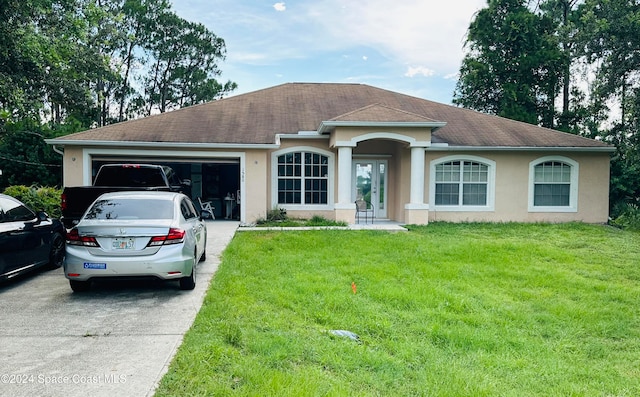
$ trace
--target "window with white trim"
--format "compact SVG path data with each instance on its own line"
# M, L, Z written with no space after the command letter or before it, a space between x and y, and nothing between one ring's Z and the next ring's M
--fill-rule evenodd
M435 201L435 205L456 206L487 206L488 179L488 166L479 162L469 161L451 161L436 165Z
M556 161L548 161L535 166L534 171L534 206L568 206L570 201L571 166L562 162Z
M453 155L430 161L430 201L436 211L493 211L495 206L495 174L496 166L495 161L481 157L469 155Z
M535 160L530 163L530 188L529 211L577 211L577 203L578 163L570 159L557 156L551 156Z
M277 157L278 188L277 195L277 204L319 204L326 205L328 202L328 175L329 171L328 167L328 157L318 153L300 151L283 154Z

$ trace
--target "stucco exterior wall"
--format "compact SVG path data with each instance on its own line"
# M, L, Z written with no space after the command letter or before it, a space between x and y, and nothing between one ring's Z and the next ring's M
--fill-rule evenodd
M268 206L269 167L269 157L266 151L262 150L247 151L245 156L246 169L241 168L240 173L241 183L243 178L245 179L245 191L243 195L241 205L245 205L245 223L255 223L259 218L264 218L267 212Z
M589 223L604 223L608 220L609 168L610 157L608 153L529 151L479 151L465 152L439 151L427 149L425 153L425 164L424 203L429 205L428 221L552 222L581 221ZM320 215L328 219L334 219L336 213L333 207L338 197L338 157L336 148L332 148L328 138L283 139L278 150L250 149L229 151L221 150L194 150L194 158L205 156L209 157L226 156L240 159L240 179L244 187L242 199L243 222L250 224L266 216L268 211L278 206L274 198L277 178L274 174L274 155L288 150L311 149L330 155L331 168L330 175L331 190L326 207L298 206L286 210L291 217L309 218L314 215ZM453 155L479 157L495 162L495 201L493 211L443 211L430 202L431 182L431 161ZM577 212L533 212L529 210L530 162L550 155L562 156L579 163ZM360 159L383 159L388 162L387 183L387 219L408 223L405 205L410 202L411 190L411 149L407 142L388 139L361 140L353 149L353 161ZM67 146L65 150L63 186L81 186L91 178L83 173L92 168L84 163L91 160L89 153L98 149ZM362 133L369 134L371 130L364 129L360 131L343 131L340 138L349 139L357 138ZM129 152L142 152L140 148L120 148L110 149L120 157ZM172 150L159 151L150 148L148 152L166 156L173 154ZM181 150L179 155L188 157L190 150Z
M503 222L557 222L580 221L588 223L604 223L608 221L609 191L609 164L610 158L608 153L552 152L473 152L473 155L495 161L496 172L495 179L495 207L493 211L464 212L460 211L439 211L434 204L430 202L429 221L448 221L455 222L478 221ZM577 212L529 212L529 193L530 185L529 166L530 162L550 155L566 157L579 163L578 199ZM450 152L427 152L425 175L427 179L425 186L425 198L429 199L431 186L429 166L432 160L457 154ZM456 153L463 156L470 153Z
M430 142L431 138L431 128L422 128L382 127L337 127L331 136L330 144L332 148L335 144L341 142L346 142L361 137L369 139L374 139L378 134L382 136L387 136L390 134L396 134L403 137L403 139L407 139L424 142Z
M63 161L63 187L72 186L83 186L83 152L82 148L69 146L65 147Z

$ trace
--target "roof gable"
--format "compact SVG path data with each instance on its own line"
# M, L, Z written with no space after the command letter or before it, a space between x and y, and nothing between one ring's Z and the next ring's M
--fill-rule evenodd
M377 103L363 107L331 119L331 121L373 122L386 122L409 123L431 122L435 122L437 121L427 117L399 109L394 108Z

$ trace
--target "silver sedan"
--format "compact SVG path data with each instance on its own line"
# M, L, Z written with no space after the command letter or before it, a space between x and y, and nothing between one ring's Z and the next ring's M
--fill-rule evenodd
M205 258L207 231L202 215L197 212L192 201L185 194L170 192L115 192L101 195L89 208L76 226L67 233L66 255L64 265L65 276L69 279L71 288L76 292L88 290L93 279L120 277L153 277L165 280L179 280L181 289L188 290L195 288L197 263Z

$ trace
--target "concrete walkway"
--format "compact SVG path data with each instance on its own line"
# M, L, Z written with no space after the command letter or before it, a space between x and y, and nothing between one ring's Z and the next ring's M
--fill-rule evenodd
M301 226L283 227L240 227L237 231L262 231L269 230L284 231L317 230L331 229L338 230L379 230L393 232L404 231L408 231L402 224L394 221L382 220L373 222L356 224L351 224L347 226L307 226L299 227Z
M207 260L199 264L197 284L193 291L181 291L175 283L128 281L94 283L93 288L86 293L73 294L61 269L34 274L0 286L0 376L0 396L62 396L66 397L105 396L152 396L158 383L164 375L186 332L191 326L201 306L210 281L220 262L220 255L234 235L240 223L233 221L208 221Z

